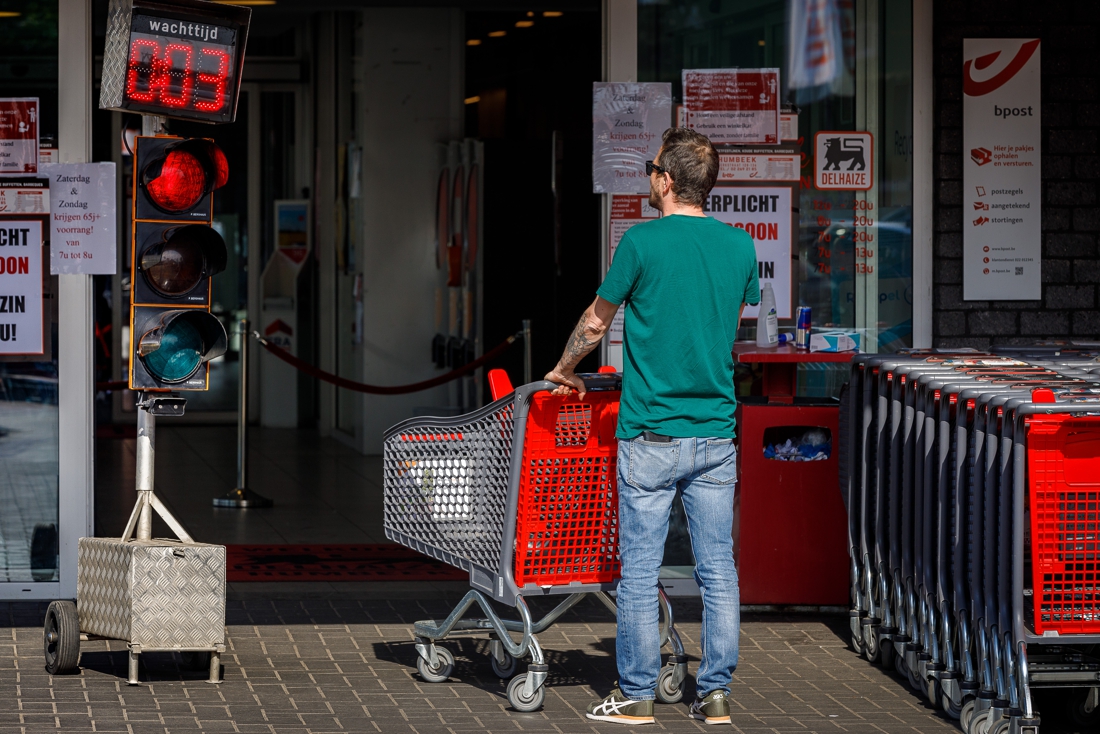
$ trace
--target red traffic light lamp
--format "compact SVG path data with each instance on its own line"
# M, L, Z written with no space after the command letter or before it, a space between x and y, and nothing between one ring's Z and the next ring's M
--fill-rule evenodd
M212 192L228 180L228 167L223 152L210 139L143 136L136 138L131 263L131 356L130 387L137 390L207 390L208 361L226 352L227 334L219 319L211 313L212 277L227 267L227 248L221 236L212 227Z

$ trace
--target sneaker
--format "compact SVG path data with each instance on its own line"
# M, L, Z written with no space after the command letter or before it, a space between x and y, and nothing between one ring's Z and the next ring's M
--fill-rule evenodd
M731 724L729 703L727 699L728 695L724 690L715 690L703 698L695 701L691 706L690 715L695 719L704 721L707 725L726 724Z
M618 688L614 688L606 698L590 704L587 710L587 718L600 721L628 724L649 724L655 722L653 714L654 704L653 700L636 701L625 697Z

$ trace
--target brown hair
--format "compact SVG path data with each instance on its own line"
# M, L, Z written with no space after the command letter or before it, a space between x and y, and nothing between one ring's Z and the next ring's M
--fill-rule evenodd
M672 180L672 192L681 204L697 206L701 206L717 181L719 166L719 160L717 152L707 137L693 130L685 128L669 128L663 134L658 164L669 173Z

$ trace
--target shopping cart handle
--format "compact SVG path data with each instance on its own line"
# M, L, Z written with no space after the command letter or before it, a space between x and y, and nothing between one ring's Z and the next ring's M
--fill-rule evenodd
M622 387L622 373L580 373L576 375L584 382L587 390L592 392L611 391L621 391Z

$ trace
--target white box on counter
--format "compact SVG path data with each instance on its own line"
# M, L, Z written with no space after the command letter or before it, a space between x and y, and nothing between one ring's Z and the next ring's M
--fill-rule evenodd
M810 352L842 352L853 351L857 352L861 350L861 334L857 331L845 332L837 331L810 335Z

